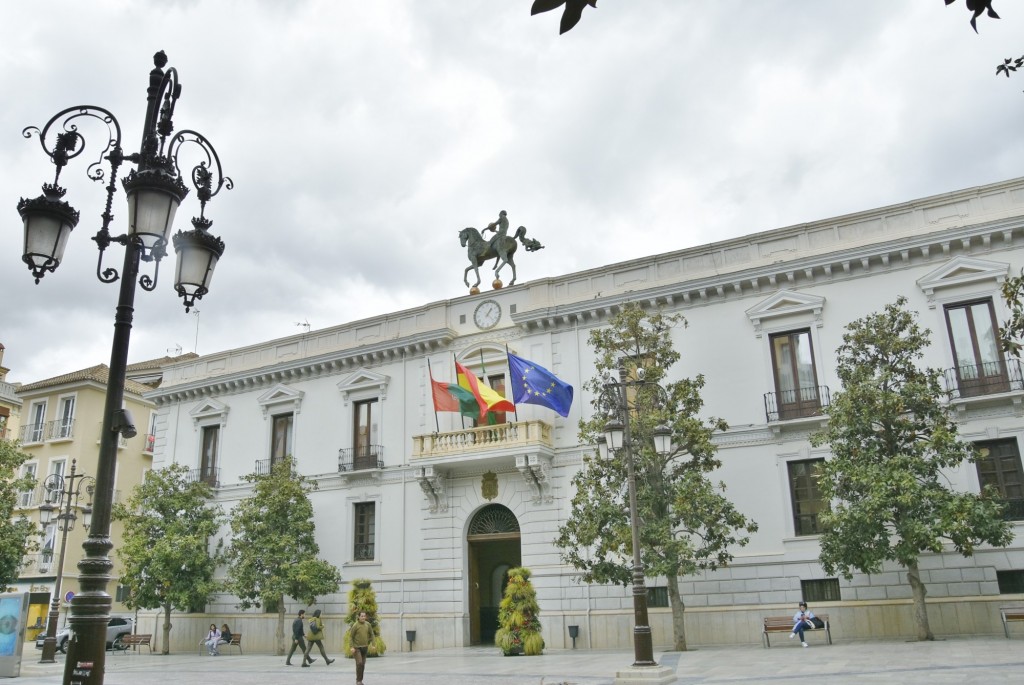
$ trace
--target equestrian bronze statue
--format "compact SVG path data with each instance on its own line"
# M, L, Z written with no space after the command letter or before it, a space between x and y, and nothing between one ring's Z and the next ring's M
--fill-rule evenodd
M526 237L526 227L520 226L511 238L507 234L509 225L506 212L502 210L499 214L499 218L480 231L472 227L467 227L459 232L461 246L467 248L470 264L464 271L464 281L467 287L476 288L480 283L479 266L491 258L495 258L494 273L496 281L502 268L506 263L511 267L513 276L508 285L514 285L516 280L516 270L514 255L518 246L517 239L527 251L536 251L544 247L539 241ZM472 269L477 277L472 287L468 282L468 272ZM486 241L482 234L492 230L495 235Z

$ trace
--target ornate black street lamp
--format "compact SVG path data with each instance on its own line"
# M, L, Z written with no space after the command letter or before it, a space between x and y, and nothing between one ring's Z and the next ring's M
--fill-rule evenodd
M658 383L646 381L643 366L636 369L636 380L628 380L625 366L620 364L616 380L610 372L605 372L602 384L601 403L608 413L603 435L597 439L599 456L605 460L620 456L626 463L633 562L634 647L633 670L618 672L615 681L616 685L638 682L654 684L674 683L676 678L672 669L660 667L654 659L652 635L648 615L647 596L639 535L640 525L637 501L634 451L642 446L635 443L631 427L631 414L651 405L652 396L654 405L666 406L668 398L667 393ZM659 425L653 431L654 451L663 456L672 452L672 431L667 425Z
M61 532L60 550L57 560L57 570L40 663L55 663L56 635L59 612L64 563L67 539L67 533L74 528L78 509L82 514L83 524L87 529L90 525L92 516L92 500L95 489L95 479L84 474L76 474L76 459L72 461L69 475L52 474L46 478L43 485L45 491L44 502L39 506L40 522L45 529L53 521L54 511L58 512L57 517L57 527ZM79 502L84 493L88 502L80 507Z
M213 271L224 249L224 243L208 232L212 222L204 216L207 202L223 188L232 188L232 180L223 175L219 158L211 144L196 131L183 130L173 135L173 113L182 89L175 68L164 70L168 59L162 51L153 56L155 67L149 74L146 114L140 150L126 155L121 148L121 126L112 113L100 107L86 105L68 108L53 116L41 130L28 126L22 133L27 138L38 134L41 146L56 167L54 182L44 185L41 197L20 200L17 207L24 223L24 260L37 281L60 265L70 233L79 220L79 212L62 199L66 191L58 183L63 166L86 150L85 139L77 126L92 119L107 125L108 137L96 160L87 167L87 175L92 181L106 182L106 203L99 232L93 237L99 250L97 278L106 284L121 280L117 307L97 470L93 520L84 548L85 556L79 563L81 592L72 599L70 623L74 633L69 641L63 684L102 685L105 665L105 637L112 601L106 590L113 564L108 556L113 546L109 536L118 438L132 438L138 433L129 412L122 408L136 281L146 292L155 289L161 259L166 256L169 235L177 207L188 192L179 165L179 154L185 145L192 142L201 153L189 176L200 203L200 215L192 220L193 230L175 233L173 243L178 256L175 289L183 298L186 312L207 293ZM109 231L118 171L124 161L136 165L122 181L128 202L128 233L113 237ZM103 266L104 249L115 242L125 247L122 271ZM139 275L140 262L155 262L153 275Z

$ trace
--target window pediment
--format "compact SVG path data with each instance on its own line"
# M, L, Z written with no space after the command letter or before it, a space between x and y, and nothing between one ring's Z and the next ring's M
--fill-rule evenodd
M278 384L262 395L257 400L262 408L264 418L266 418L271 408L275 408L290 407L296 415L300 412L302 400L305 393L294 389L282 384Z
M354 396L359 398L375 396L382 400L386 399L387 389L390 382L390 377L367 369L360 369L338 383L337 386L342 395L345 406L349 404L350 399Z
M216 400L211 399L207 399L188 412L193 421L194 428L197 428L201 422L208 422L213 419L219 419L219 424L226 425L226 420L230 407Z
M917 280L917 285L925 294L931 307L935 307L934 300L936 291L943 289L982 284L989 280L992 290L997 289L1007 277L1010 268L1007 263L984 260L962 256L957 256L942 266Z
M754 327L756 333L760 338L763 323L770 319L796 315L803 315L813 318L817 327L822 327L822 312L825 302L825 298L818 296L787 290L780 290L746 312Z

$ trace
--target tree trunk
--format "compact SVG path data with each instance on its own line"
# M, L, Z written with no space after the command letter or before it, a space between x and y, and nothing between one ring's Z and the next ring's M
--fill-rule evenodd
M925 585L921 582L919 570L916 562L908 566L907 578L912 588L913 594L913 600L914 616L917 629L917 639L923 641L930 641L935 639L930 629L925 599L927 592Z
M285 619L285 608L284 597L280 596L277 603L278 609L278 619L275 634L275 640L278 647L277 656L283 656L286 654L285 635L284 629Z
M163 604L164 612L163 634L161 654L168 655L170 652L169 648L170 636L172 626L170 618L171 617L172 605L168 603Z
M670 574L667 579L668 591L672 616L673 637L674 651L687 651L684 616L685 609L685 605L679 593L678 577L674 574Z

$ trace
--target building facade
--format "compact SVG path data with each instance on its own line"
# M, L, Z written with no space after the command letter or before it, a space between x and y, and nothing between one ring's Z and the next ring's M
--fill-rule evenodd
M47 502L46 480L55 475L68 477L73 463L77 474L94 476L96 472L109 367L102 364L51 378L16 386L16 394L23 408L23 419L16 435L22 451L31 457L22 467L22 474L36 477L37 487L20 494L19 513L40 524L40 505ZM120 438L115 475L114 503L127 498L152 466L154 404L143 395L160 384L160 366L167 358L129 365L123 405L139 423L137 436L130 439ZM31 593L30 625L37 627L28 634L30 640L44 627L56 584L64 524L54 513L52 522L43 527L39 551L25 560L15 591ZM61 596L79 591L77 565L84 553L81 547L89 532L83 522L83 509L91 505L92 497L84 489L72 511L74 518L66 533L67 541L61 569ZM111 593L115 598L113 610L119 613L128 611L123 602L124 590L117 582L120 565L115 553ZM111 536L116 548L120 539L122 523L112 522ZM62 599L62 624L69 604ZM53 506L60 504L51 496Z
M802 597L830 614L837 639L914 635L909 586L899 568L851 580L826 577L818 563L818 515L825 505L815 487L815 470L829 452L808 443L838 385L833 359L846 325L905 295L932 336L924 364L944 370L963 439L977 443L995 458L948 473L952 487L975 492L992 483L1009 503L1017 538L1007 549L979 549L971 559L954 554L926 555L921 562L936 634L999 632L998 604L1024 598L1023 496L1020 452L1024 387L1019 361L1002 356L995 342L998 322L1007 317L999 285L1024 267L1024 178L480 293L172 364L165 368L163 385L147 395L157 408L154 466L182 462L215 487L216 501L228 510L252 491L240 478L293 454L299 471L319 485L312 495L322 557L341 568L344 581L367 576L376 588L385 640L399 648L407 630L417 630L416 649L478 644L490 641L505 572L519 563L532 569L548 647L569 646L568 626L578 626L578 647L627 648L632 644L632 589L581 583L552 542L570 510L571 478L593 446L578 444L577 424L592 415L592 397L581 388L596 368L587 335L628 302L684 316L689 323L672 334L682 358L667 380L705 374L705 416L723 417L731 428L715 436L728 497L761 527L729 567L681 579L690 645L753 643L760 639L761 616L789 612ZM503 393L507 376L506 349L544 366L577 389L568 418L536 405L521 405L498 426L464 427L457 413L434 414L429 377L454 382L453 358ZM235 609L235 597L221 596L207 608L208 614L228 617L254 650L274 648L265 615ZM662 579L649 578L655 644L671 644L671 622ZM343 615L347 586L320 601L327 615ZM171 638L186 643L207 619Z
M11 440L17 435L20 424L21 401L16 394L17 386L7 381L7 375L10 370L3 366L4 345L0 342L0 439Z

